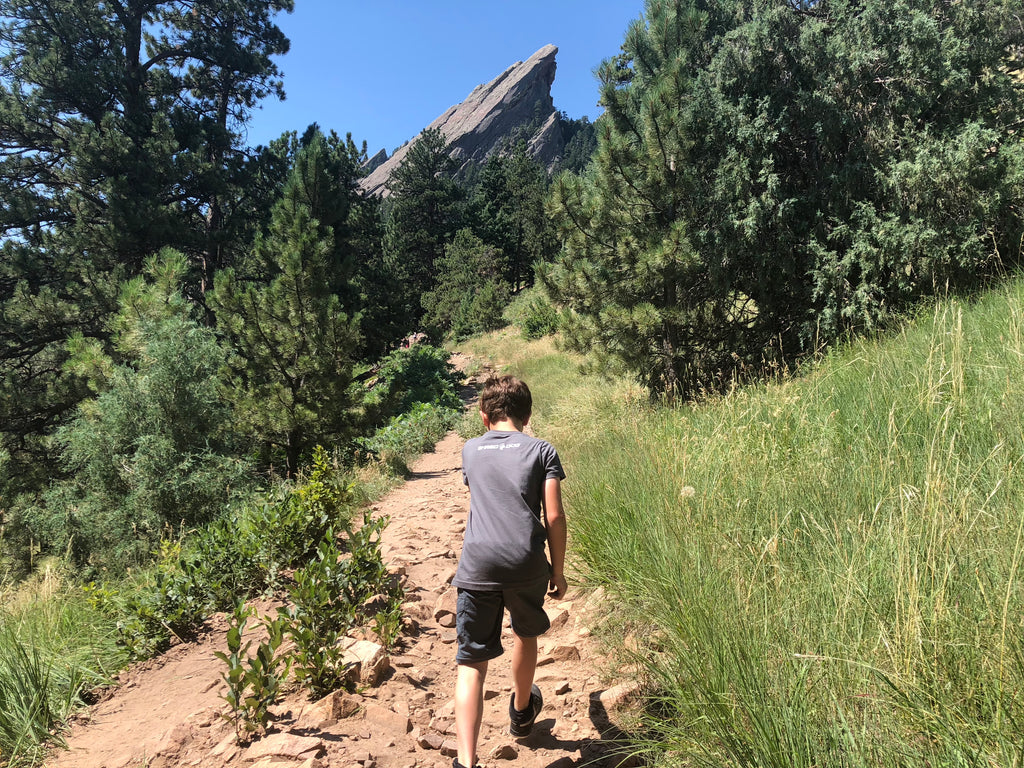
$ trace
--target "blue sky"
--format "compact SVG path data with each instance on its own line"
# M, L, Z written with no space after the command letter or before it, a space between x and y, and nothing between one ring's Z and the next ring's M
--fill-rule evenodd
M643 0L425 0L296 0L294 13L278 15L277 22L291 41L290 52L276 61L283 72L287 101L266 100L254 112L245 137L249 145L265 143L287 130L302 131L312 122L343 135L350 131L358 144L365 140L371 155L383 147L390 152L418 133L449 107L462 101L476 85L490 81L516 61L524 60L548 43L558 46L556 78L552 90L554 105L576 119L586 115L592 120L599 115L597 82L592 72L602 59L618 54L628 23L642 14Z

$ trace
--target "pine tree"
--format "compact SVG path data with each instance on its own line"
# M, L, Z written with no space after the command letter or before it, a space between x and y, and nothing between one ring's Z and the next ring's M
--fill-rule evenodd
M438 263L439 271L436 288L423 294L422 301L425 312L424 325L439 337L449 336L459 339L498 328L504 324L502 313L508 302L512 288L504 277L506 270L504 257L501 252L486 244L469 229L458 231Z
M546 170L528 155L525 143L519 142L508 154L494 154L484 165L473 204L476 222L475 229L484 241L503 253L505 258L504 278L515 292L532 284L534 265L551 259L557 247L552 224L544 209L548 188L548 180Z
M195 296L209 281L208 256L215 241L222 254L227 239L250 232L246 205L233 213L225 201L245 189L249 166L241 152L240 125L257 99L278 92L277 70L269 56L287 51L287 42L270 18L276 11L292 9L292 0L112 0L0 0L0 215L0 452L8 456L0 470L0 485L8 495L39 486L56 465L50 437L88 393L84 380L64 372L67 341L75 332L108 343L107 319L118 307L118 287L140 271L148 256L170 245L188 256L194 269L185 293Z
M359 315L346 313L341 296L347 292L354 267L343 233L347 219L346 192L336 175L332 173L328 143L319 132L299 151L282 200L275 206L268 234L256 243L256 258L262 265L267 280L243 280L230 268L217 274L214 302L219 328L233 350L226 387L234 405L238 426L270 449L269 460L277 450L282 453L288 477L297 474L302 457L317 444L337 443L348 438L350 397L347 390L359 342Z
M433 289L437 275L437 263L443 256L445 247L453 238L463 221L463 192L454 179L455 165L450 157L446 141L440 129L426 129L413 143L403 161L392 175L388 183L391 194L387 202L388 211L385 235L385 251L390 267L398 277L402 289L402 314L408 327L415 327L422 315L419 296L424 292Z
M1022 32L1009 2L936 4L922 0L832 0L815 3L648 0L644 16L629 26L621 54L601 65L603 115L598 122L598 151L583 178L561 177L553 194L565 248L557 266L545 272L546 285L563 306L569 345L635 373L651 390L687 394L724 385L738 372L761 369L766 362L789 361L849 331L878 325L920 296L954 287L971 287L1021 258L1024 153L1017 135L1022 118Z

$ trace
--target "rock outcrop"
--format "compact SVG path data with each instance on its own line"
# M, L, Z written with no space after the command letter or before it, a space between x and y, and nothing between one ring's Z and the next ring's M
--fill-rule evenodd
M532 156L549 167L561 155L563 148L558 114L553 105L550 89L555 76L557 47L548 44L524 61L515 63L490 82L476 87L463 102L449 109L430 124L429 128L440 129L448 142L452 156L463 170L469 163L484 161L489 155L507 145L509 140L524 139ZM361 182L361 187L369 193L388 196L387 182L391 174L403 161L415 138L381 163L380 152L373 159L377 164Z

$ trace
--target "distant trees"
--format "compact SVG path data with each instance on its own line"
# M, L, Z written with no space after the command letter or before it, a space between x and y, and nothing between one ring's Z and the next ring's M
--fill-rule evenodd
M488 159L482 169L473 202L473 220L474 228L483 241L499 250L505 259L502 275L514 293L533 283L533 264L551 259L557 249L554 232L544 208L548 190L548 177L545 168L528 155L525 143L519 142L506 153L497 153Z
M425 310L424 325L440 337L449 336L460 339L503 326L502 313L511 295L511 287L505 276L506 261L501 251L486 244L468 228L458 232L438 263L438 278L434 289L422 295L422 304Z
M401 309L410 327L415 326L421 317L420 295L433 287L437 274L437 263L443 255L445 247L463 225L465 191L454 179L455 165L449 154L446 140L439 129L426 129L411 146L404 160L393 173L388 183L390 191L384 246L389 265L396 275L401 291Z
M568 345L630 370L654 391L684 394L718 386L739 369L799 355L852 329L876 326L915 298L950 287L968 286L1019 260L1022 227L1021 56L1024 34L1009 3L829 2L799 4L766 0L712 4L690 0L653 0L626 33L622 54L601 66L603 116L598 122L598 151L584 176L562 176L552 196L565 249L555 266L543 272L545 283L564 309Z

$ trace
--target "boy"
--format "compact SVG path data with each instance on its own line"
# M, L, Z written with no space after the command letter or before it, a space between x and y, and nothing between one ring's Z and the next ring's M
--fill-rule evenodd
M543 607L545 593L558 600L567 590L564 574L566 523L561 500L560 481L565 477L556 451L549 443L522 433L532 413L532 396L526 384L509 375L487 379L480 397L480 411L487 434L467 441L462 452L464 482L470 487L470 508L462 552L453 585L457 587L458 671L455 696L455 709L458 755L453 768L476 768L476 748L483 714L483 688L489 660L502 654L501 633L504 609L509 609L513 632L512 668L514 689L509 706L510 732L517 737L528 735L542 706L540 691L533 683L537 662L537 638L551 626ZM545 543L550 551L550 566L545 556Z

